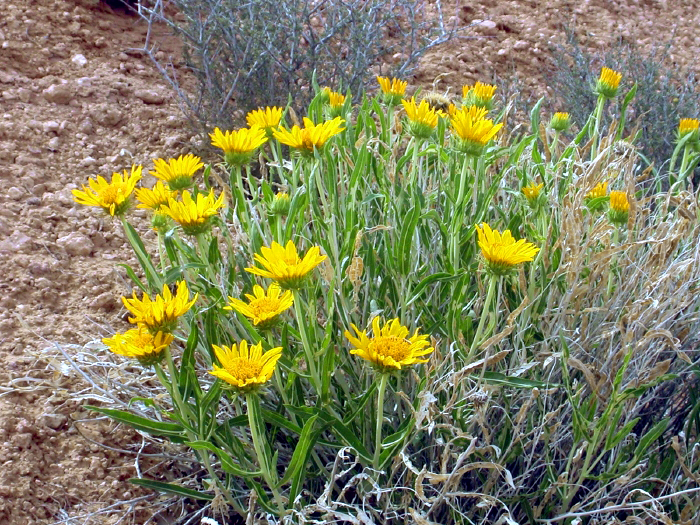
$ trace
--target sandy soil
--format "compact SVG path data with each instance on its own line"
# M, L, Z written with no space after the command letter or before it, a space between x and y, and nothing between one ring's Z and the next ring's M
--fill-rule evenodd
M172 96L149 60L133 50L142 46L146 29L136 16L113 10L97 0L4 0L0 11L0 179L3 183L0 205L0 523L11 525L58 522L109 505L149 494L125 481L134 475L134 453L141 445L140 436L104 421L80 422L90 416L79 397L87 384L45 356L57 353L42 351L57 341L70 353L76 350L70 344L83 344L126 327L119 296L128 292L128 282L115 263L131 261L120 226L102 217L97 210L74 205L70 192L96 173L108 176L135 163L150 167L152 158L198 152ZM477 23L467 36L428 53L411 84L428 86L441 74L440 90L450 85L454 94L462 84L491 79L492 73L513 70L534 93L545 90L551 44L563 42L563 25L575 23L582 44L600 50L618 36L647 48L677 31L671 59L679 66L695 68L700 45L694 21L699 2L574 0L454 2L445 3L460 24ZM176 43L164 36L163 58L178 51ZM150 511L146 508L130 517L132 523L145 523ZM119 513L87 521L91 523L116 523ZM64 522L85 523L83 518ZM149 500L136 504L143 509Z

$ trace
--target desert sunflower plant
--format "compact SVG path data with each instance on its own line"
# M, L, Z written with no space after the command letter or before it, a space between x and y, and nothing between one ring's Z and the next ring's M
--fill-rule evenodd
M444 113L406 96L406 81L379 77L379 94L349 94L320 88L300 126L296 115L280 107L259 108L247 116L249 128L210 134L222 156L206 165L194 155L153 162L157 185L138 188L141 166L107 180L100 177L74 193L77 203L97 207L121 221L140 267L123 267L133 286L122 299L130 327L104 338L103 356L154 376L157 386L121 406L89 407L150 436L154 444L177 446L183 478L167 482L145 475L132 482L200 503L200 513L276 523L617 523L621 516L691 524L698 511L697 469L698 403L690 400L685 408L664 403L658 392L684 388L683 378L698 373L698 357L688 347L697 329L700 229L694 194L679 183L660 194L622 144L634 138L599 126L599 108L619 91L622 74L604 70L596 87L600 103L575 135L567 113L555 113L548 130L539 124L541 101L532 112L531 131L518 135L507 127L511 106L497 107L494 85L464 86L462 101ZM132 197L161 220L152 243L141 237L150 226L129 215ZM680 123L678 155L694 138L695 122ZM695 161L691 149L683 169Z

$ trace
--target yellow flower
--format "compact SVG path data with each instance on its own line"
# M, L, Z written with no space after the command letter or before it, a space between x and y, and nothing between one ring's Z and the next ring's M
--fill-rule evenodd
M250 345L244 340L237 345L235 344L231 347L212 345L216 356L221 365L213 364L213 369L209 373L231 385L235 389L246 391L255 389L266 383L272 377L277 363L282 353L282 347L277 347L262 353L262 342L255 345Z
M346 96L340 93L335 92L331 91L328 95L328 103L329 113L332 118L343 116L343 112L345 107L346 100Z
M349 331L345 331L345 336L355 348L349 352L368 361L381 372L388 372L417 363L424 363L429 361L421 358L433 352L434 348L429 346L428 335L419 335L418 328L410 338L408 327L403 327L397 317L381 326L379 317L374 317L372 321L372 338L368 337L366 333L360 330L353 324L350 324L358 337L353 336Z
M493 99L497 86L493 85L476 82L474 86L465 85L462 89L464 102L465 107L474 105L485 108L488 110L492 109L493 105Z
M165 160L160 158L154 160L154 171L150 171L149 173L166 182L171 190L181 190L190 187L193 183L193 178L195 174L203 165L201 158L191 154L181 155L176 159Z
M254 324L263 327L267 327L274 323L278 316L293 305L293 295L291 291L286 291L280 295L281 289L276 283L272 283L266 292L261 286L255 285L253 289L253 295L245 294L249 302L247 303L229 296L229 305L223 308L226 310L234 310L252 319Z
M600 95L608 99L612 99L617 93L622 76L622 74L606 67L602 67L595 91Z
M394 78L390 79L386 77L377 76L376 78L382 92L385 104L393 106L397 105L403 98L405 94L407 86L407 82Z
M424 139L429 138L436 127L438 123L438 115L435 109L431 107L427 100L423 100L418 104L413 96L409 101L403 100L401 102L406 112L409 122L409 133L418 138Z
M279 192L274 196L271 204L269 208L269 213L272 215L286 216L288 213L290 208L291 202L289 195L287 193Z
M136 184L141 178L142 167L133 165L131 169L131 173L129 175L125 169L122 175L118 173L113 173L111 181L108 183L103 177L99 176L95 179L88 179L89 187L83 185L83 190L71 190L76 202L83 205L100 207L112 216L121 216L128 210L131 205L131 195L135 188Z
M210 218L217 214L218 209L224 205L224 195L222 192L217 200L212 189L208 195L200 194L196 194L196 201L192 199L189 191L185 190L182 195L182 201L177 201L171 198L167 205L163 205L160 210L162 214L171 218L180 225L185 233L189 235L198 235L208 230L210 225Z
M165 333L159 331L154 335L142 328L130 330L122 334L116 334L111 338L105 338L101 340L113 353L127 357L136 358L143 366L153 365L159 362L163 356L163 352L172 342L174 338L171 334Z
M209 134L212 145L223 150L225 162L229 165L234 166L239 166L247 164L252 158L255 151L268 140L265 129L257 125L251 125L251 128L243 128L236 131L228 131L222 132L217 126L214 132Z
M571 126L570 118L570 114L566 112L556 112L552 117L550 121L550 128L558 132L562 132L567 130Z
M327 255L321 255L319 246L311 247L301 260L294 244L290 239L284 248L274 240L270 247L261 247L261 254L255 254L255 260L266 269L261 269L256 267L246 268L249 273L273 279L284 289L295 289L300 287L304 279L314 268L327 259Z
M129 318L129 322L145 328L151 333L164 332L172 332L177 324L178 318L186 313L195 304L199 294L195 294L194 298L189 301L189 291L185 281L180 281L177 285L176 293L174 297L167 285L163 285L163 293L157 295L153 301L149 296L144 294L142 299L138 299L134 291L131 299L122 296L122 301L127 310L135 316Z
M628 220L630 204L626 193L621 191L610 191L610 208L608 214L610 221L620 226L626 224Z
M155 212L159 211L162 206L167 204L170 199L174 199L177 195L178 191L173 191L167 188L166 187L161 180L156 182L153 188L140 188L135 191L136 200L141 203L136 208L153 210Z
M700 125L700 120L696 119L688 118L683 118L679 120L678 133L678 141L687 135L691 134L695 135L688 140L691 142L697 142L700 137L699 131Z
M485 146L498 132L502 127L503 123L494 124L492 120L483 118L486 116L487 109L476 106L471 106L467 108L465 107L455 113L451 118L451 129L455 135L457 142L456 148L461 152L470 155L478 156L482 153Z
M522 193L524 194L527 199L536 199L539 197L540 193L544 186L542 183L535 185L534 182L526 186L521 189Z
M523 239L516 241L509 230L505 230L502 234L496 230L492 230L488 224L482 223L481 227L476 226L478 237L478 244L481 249L482 254L486 261L490 272L494 275L500 276L506 274L517 265L525 262L532 261L539 250L535 245Z
M263 129L269 138L271 134L272 129L278 127L281 120L283 112L283 108L276 107L271 107L259 108L248 113L246 117L247 123L250 128L257 126Z
M313 155L315 149L320 150L330 138L342 132L345 128L341 127L345 122L342 118L338 117L318 125L314 124L308 117L303 118L304 128L295 125L290 131L282 127L277 130L273 130L273 135L279 142L288 146L306 155Z

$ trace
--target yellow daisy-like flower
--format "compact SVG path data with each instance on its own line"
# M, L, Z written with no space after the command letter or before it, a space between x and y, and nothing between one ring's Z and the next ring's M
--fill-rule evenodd
M481 154L485 146L496 135L503 125L502 123L494 124L492 120L483 118L486 116L487 109L476 106L471 106L467 108L465 107L455 113L451 118L451 129L456 140L456 149L461 152L470 155L477 156Z
M622 76L622 74L607 67L602 67L600 75L596 87L596 92L600 95L608 99L612 99L617 93Z
M218 198L215 197L213 189L206 195L199 193L196 197L196 201L192 199L190 192L185 190L182 195L182 201L177 201L174 199L170 199L167 205L162 206L160 210L161 213L171 218L180 225L185 233L189 235L197 235L203 233L209 229L210 218L218 213L218 209L224 206L224 193L220 194Z
M346 96L340 93L334 92L332 91L329 93L328 106L329 113L332 118L343 116L343 112L345 107L346 100Z
M403 367L415 364L429 362L423 357L433 352L434 348L429 346L428 335L420 335L418 328L410 338L408 327L403 327L397 317L381 326L379 317L374 317L372 321L372 338L368 337L366 332L359 330L354 324L350 324L358 337L353 336L348 330L343 333L355 348L349 352L370 362L379 372L387 372L399 370Z
M383 94L384 103L393 106L398 105L405 95L407 87L407 82L395 78L391 78L378 76L376 78L381 90Z
M294 125L290 131L282 127L277 130L273 130L273 135L279 142L288 146L296 150L305 155L313 155L314 150L321 150L328 140L344 130L342 126L345 122L341 117L337 117L318 125L314 124L309 118L303 117L304 128Z
M213 133L209 134L212 145L223 150L225 162L231 166L241 166L249 163L258 148L268 141L265 129L257 125L253 125L249 128L243 128L236 131L228 131L222 132L217 126Z
M436 110L431 107L427 100L421 100L420 104L416 103L415 97L412 97L409 101L403 100L401 102L405 110L409 120L408 125L409 129L409 133L418 138L426 139L430 137L438 123L438 114Z
M125 169L122 175L118 173L113 173L111 181L107 182L103 177L99 176L95 179L89 179L88 183L89 187L84 185L82 190L72 190L75 202L83 205L100 207L112 216L122 216L131 207L131 195L141 177L142 166L132 166L130 175Z
M177 195L178 192L171 190L163 184L164 183L160 180L156 182L153 188L140 188L135 191L135 195L138 202L141 202L136 208L144 209L148 209L155 212L159 211L162 206L167 204L170 199L174 199Z
M473 86L464 85L462 89L464 102L465 106L475 105L490 110L493 106L493 99L497 86L478 82Z
M511 271L516 265L526 262L532 261L539 250L535 245L523 239L516 241L509 230L505 230L502 234L496 230L492 230L487 223L482 223L481 227L476 226L478 237L478 244L481 249L482 254L487 263L490 272L494 275L500 276L505 275Z
M608 181L604 181L596 185L590 192L586 194L585 199L592 199L607 196Z
M697 142L700 138L699 130L700 126L700 120L691 118L683 118L679 120L678 133L678 140L680 140L687 135L691 134L695 135L688 141L693 142Z
M527 199L536 199L539 197L540 193L544 186L542 183L535 185L534 182L526 186L521 189L522 192Z
M170 333L158 332L155 335L142 328L130 330L122 334L116 334L111 338L105 338L101 340L113 353L131 358L135 358L144 366L154 365L160 361L164 355L164 351L172 342L174 338Z
M171 190L181 190L192 186L195 173L203 166L201 158L192 154L181 155L176 159L154 159L154 171L150 171L149 173L166 182Z
M164 284L162 295L158 294L153 301L148 295L143 295L142 299L138 299L134 290L132 298L122 297L122 301L127 310L134 315L128 319L132 324L136 324L147 329L151 333L163 332L170 333L175 329L178 319L192 307L198 298L198 293L190 300L188 287L185 281L180 281L177 285L176 293L174 297L168 286Z
M275 107L271 107L259 108L248 113L246 117L246 120L250 128L257 126L263 129L268 137L269 139L271 137L272 129L279 126L283 113L283 108Z
M316 246L309 249L302 259L298 254L294 243L290 240L285 247L273 241L270 247L261 247L261 254L255 254L255 260L262 265L265 269L254 267L244 269L253 274L273 279L284 289L296 289L300 287L305 277L317 266L327 259L326 255L320 255L320 247Z
M249 391L258 388L266 383L272 377L277 363L282 353L282 347L277 347L262 353L262 343L249 346L248 341L242 340L237 347L236 343L231 347L212 345L216 356L221 365L213 364L213 369L209 373L229 384L233 388L240 391Z
M558 132L562 132L567 130L571 126L570 115L568 112L556 112L552 117L550 121L550 128Z
M629 215L630 204L626 193L621 191L610 191L610 208L608 214L608 216L611 222L620 226L624 225L627 223Z
M226 310L234 310L253 320L254 325L266 328L273 324L278 316L293 305L293 295L291 291L285 291L283 294L279 285L272 283L266 292L261 286L255 285L253 289L253 295L249 294L244 294L249 302L247 303L229 296L229 305L223 308Z

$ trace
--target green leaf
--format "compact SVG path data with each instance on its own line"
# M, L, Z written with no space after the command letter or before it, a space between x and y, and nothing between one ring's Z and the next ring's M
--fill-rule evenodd
M652 443L661 436L668 426L670 422L670 418L665 418L652 427L639 441L634 453L635 463L636 464L651 444Z
M610 450L619 444L625 437L629 435L631 431L640 419L641 418L637 417L627 423L623 427L618 433L613 436L613 433L611 432L608 437L605 444L605 449L606 451Z
M508 376L494 371L486 371L483 373L484 381L489 384L507 386L518 388L526 388L530 389L535 388L543 389L548 388L553 388L559 386L559 385L552 383L546 383L541 381L525 379L524 378ZM474 375L474 377L479 377L479 375Z
M140 264L146 276L149 285L154 289L160 291L163 284L160 276L153 265L149 256L136 230L125 220L123 220L123 225L126 236L129 241Z
M243 469L236 465L232 457L225 451L206 441L194 441L192 442L186 442L185 444L196 450L207 450L214 453L218 457L222 467L225 471L236 476L247 478L260 475L260 471L251 472Z
M126 411L104 408L85 404L84 408L106 415L114 420L128 425L137 430L143 431L153 435L171 437L184 437L184 429L180 424L156 421L136 415Z
M309 419L305 424L287 470L282 481L280 482L280 486L291 479L292 483L290 489L289 500L294 501L300 492L306 475L305 465L318 437L324 428L313 429L319 416L317 415Z
M174 484L139 478L132 478L128 480L133 484L149 488L161 492L199 500L210 501L214 500L214 495L202 492Z
M133 269L127 264L123 263L119 263L116 265L125 269L128 276L133 282L137 286L145 293L149 293L149 289L144 285L135 273Z

